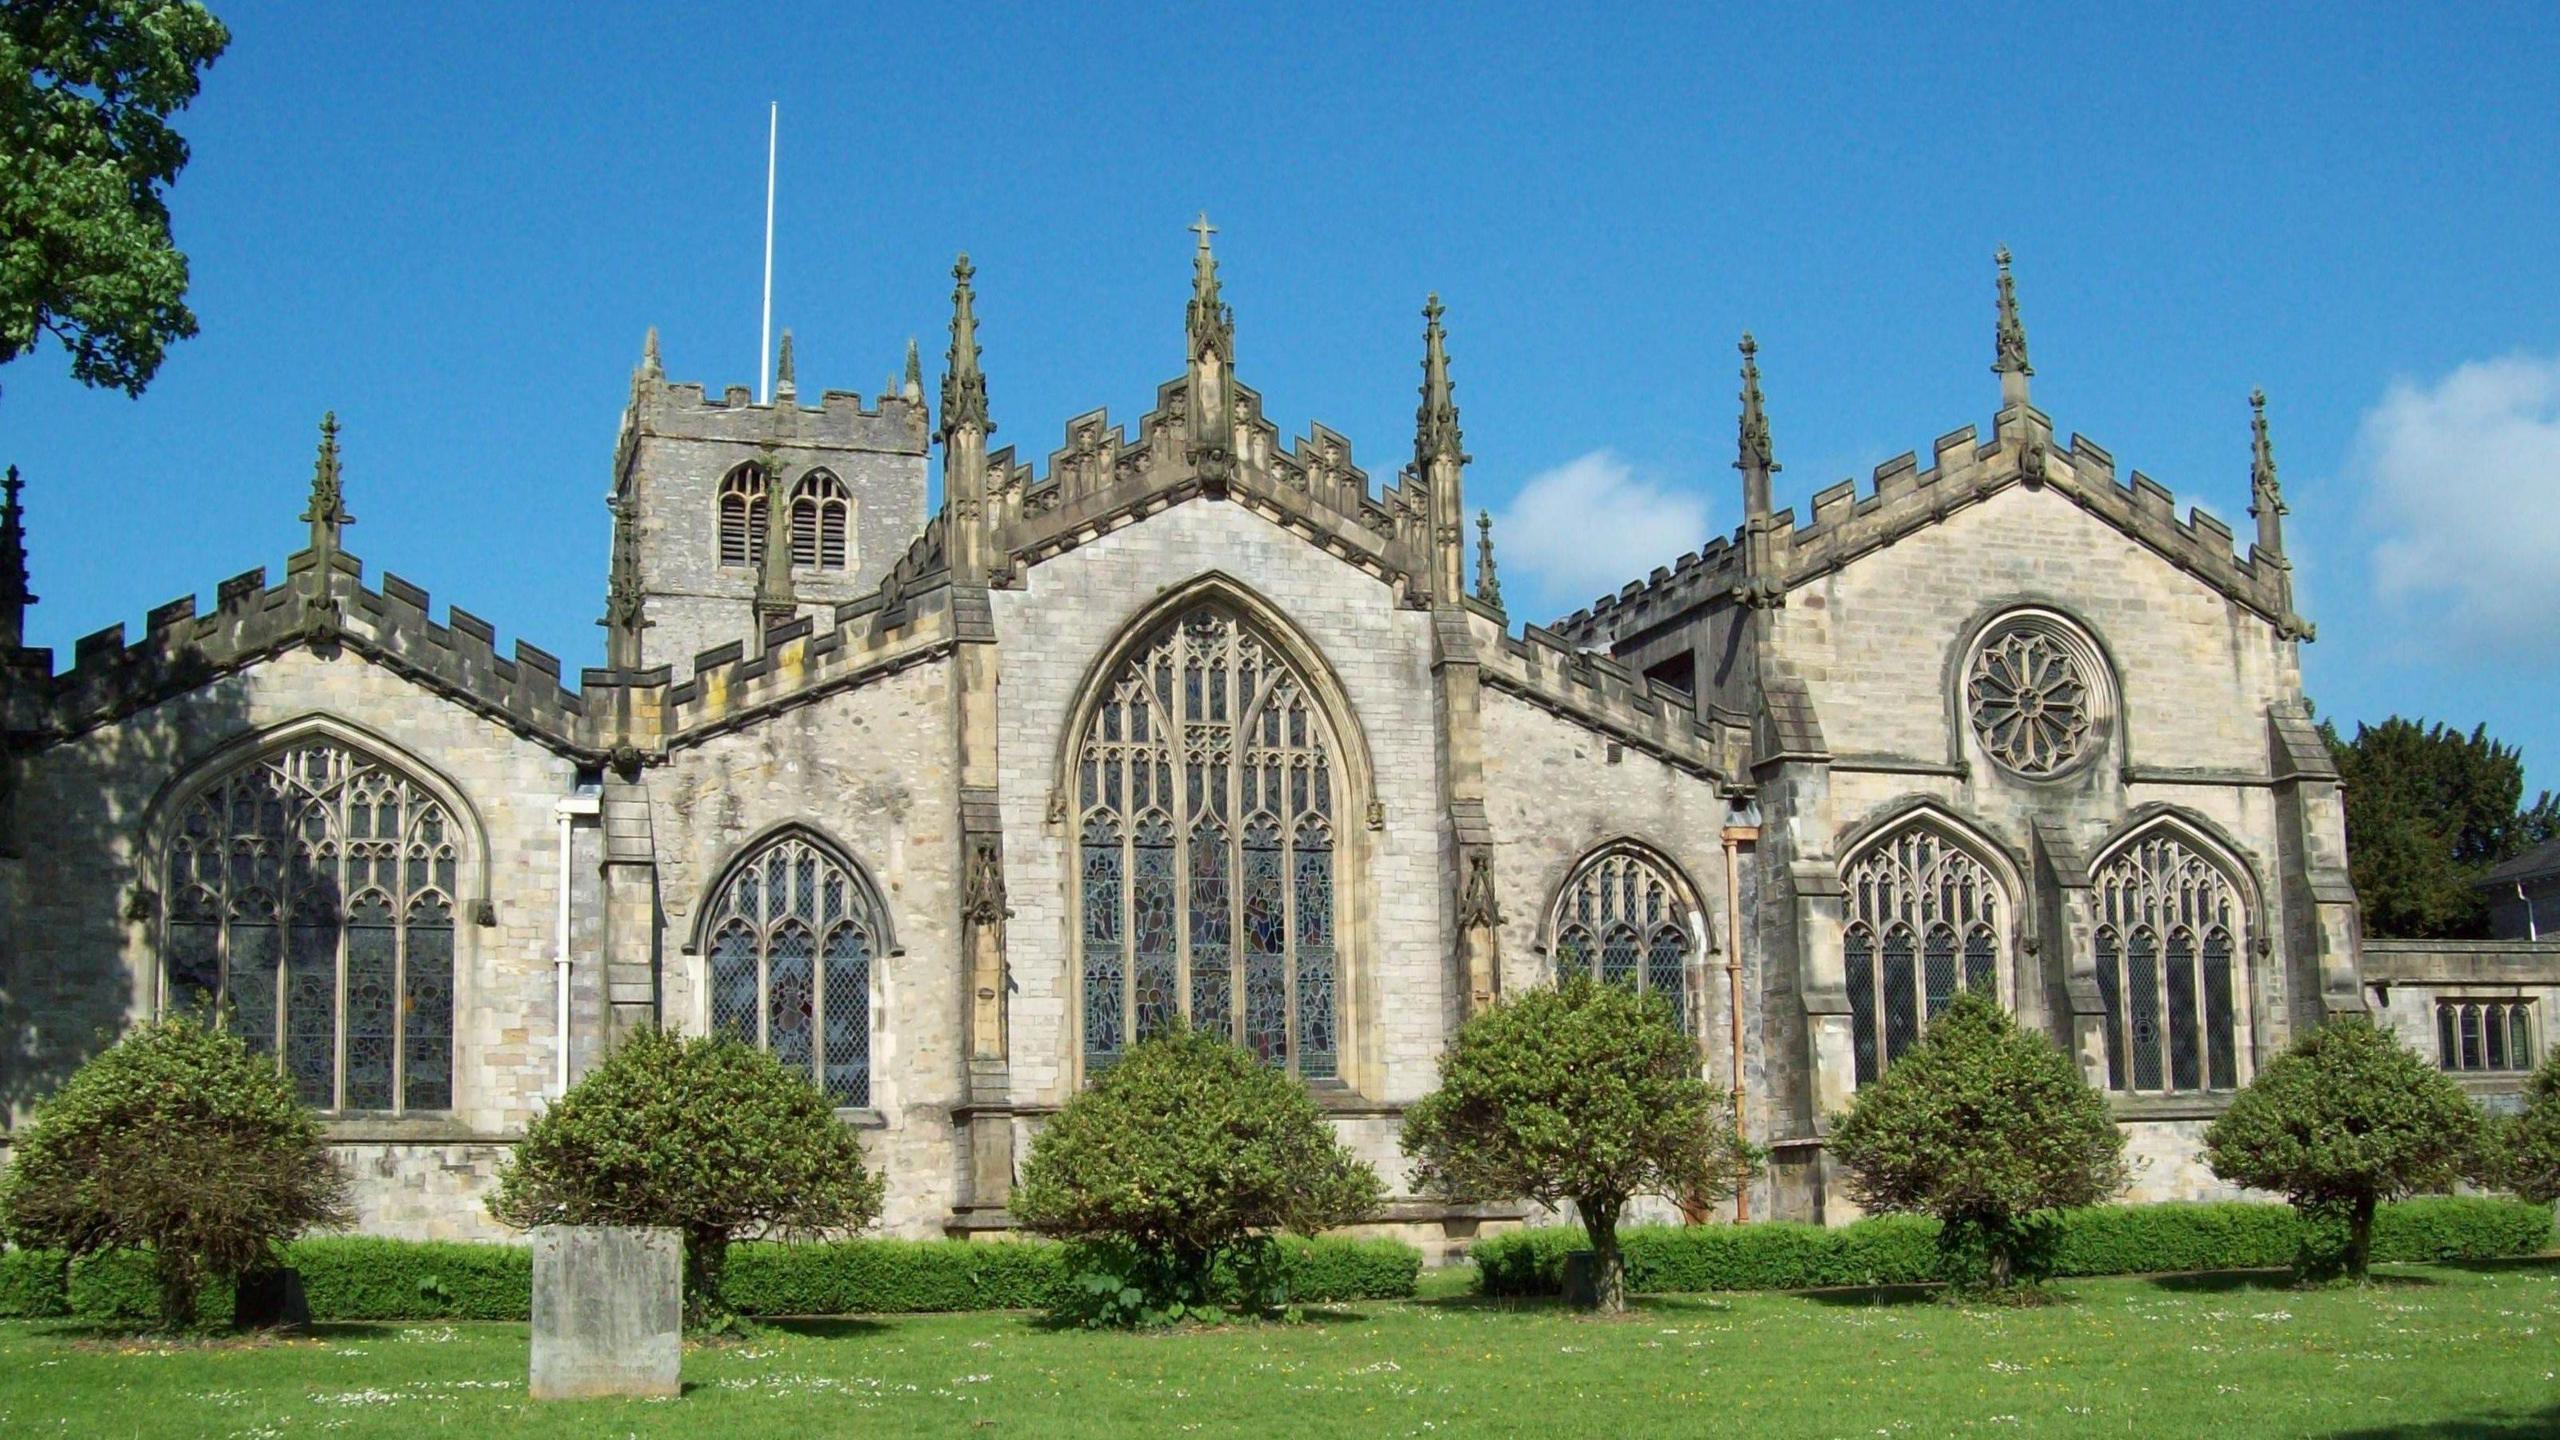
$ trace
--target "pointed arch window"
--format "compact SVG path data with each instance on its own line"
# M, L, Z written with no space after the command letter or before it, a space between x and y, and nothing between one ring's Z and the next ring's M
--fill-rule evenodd
M1905 1052L1962 987L2000 998L2009 961L2008 897L1992 869L1933 825L1915 824L1889 834L1860 850L1845 867L1844 970L1851 1012L1856 1084L1866 1086Z
M769 1050L788 1066L805 1072L841 1108L871 1104L872 989L875 961L886 949L887 928L877 893L855 866L802 834L786 834L772 840L735 865L706 912L711 1028Z
M2239 889L2224 869L2175 834L2154 829L2121 848L2092 872L2099 922L2095 938L2095 970L2103 1011L2109 1089L2137 1093L2198 1092L2239 1088L2236 997L2239 985L2238 964L2248 923Z
M1607 847L1581 862L1560 889L1550 920L1556 976L1588 975L1666 999L1685 1033L1695 1034L1687 974L1696 944L1690 925L1691 893L1668 866L1644 851L1623 845Z
M790 510L792 559L794 565L832 571L848 569L848 529L851 501L849 490L830 470L817 469L802 477L793 487Z
M344 1111L440 1111L452 1107L456 881L462 839L448 809L419 784L374 757L329 739L295 743L230 770L185 802L165 858L166 1010L211 1012L255 1054L273 1056L306 1105Z
M1083 1055L1089 1072L1109 1066L1132 1044L1179 1023L1219 1031L1271 1064L1311 1080L1336 1077L1340 1065L1337 817L1340 803L1334 739L1301 674L1224 605L1204 604L1187 610L1106 677L1077 757L1079 972Z
M763 563L766 536L771 478L765 467L754 462L744 462L730 470L723 479L717 492L720 563L724 566L754 566Z

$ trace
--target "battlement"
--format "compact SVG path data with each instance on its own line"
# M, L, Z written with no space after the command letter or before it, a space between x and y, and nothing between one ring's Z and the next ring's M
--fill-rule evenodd
M625 423L662 437L734 443L877 451L913 455L924 454L931 423L923 401L889 393L868 404L859 393L826 389L812 406L788 394L757 404L749 387L732 385L715 398L698 382L677 383L645 376L636 379Z
M1517 637L1502 632L1497 643L1483 647L1480 672L1484 682L1673 766L1710 779L1727 780L1748 771L1749 726L1743 717L1704 706L1678 689L1644 677L1608 657L1583 648L1565 636L1531 624ZM1478 616L1478 623L1490 628L1496 623Z

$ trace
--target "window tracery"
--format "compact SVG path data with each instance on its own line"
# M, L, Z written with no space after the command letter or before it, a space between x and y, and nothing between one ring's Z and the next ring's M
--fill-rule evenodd
M447 809L418 784L371 756L328 739L295 743L237 767L186 802L168 846L164 947L169 1011L209 1008L255 1054L274 1055L304 1104L333 1110L420 1111L451 1108L456 882L461 838Z
M1687 975L1696 942L1689 928L1686 891L1665 867L1640 851L1622 846L1608 848L1581 863L1560 890L1552 918L1556 976L1587 975L1668 999L1685 1033L1695 1033Z
M736 867L707 912L711 1027L772 1052L784 1064L806 1072L838 1106L857 1107L871 1104L871 985L886 929L871 887L848 864L803 836L787 834L772 841Z
M844 483L831 472L820 468L802 477L793 487L790 515L793 564L823 570L845 570L848 563L847 531L851 504L850 493Z
M764 557L771 477L763 466L748 461L731 469L721 482L717 498L720 562L724 566L760 566Z
M1996 763L2019 775L2040 778L2063 774L2094 751L2104 717L2103 666L2093 644L2057 617L2030 611L1993 625L1976 644L1967 666L1962 702L1977 742Z
M1991 868L1933 826L1915 823L1868 845L1844 867L1844 970L1850 1005L1856 1084L1868 1085L1915 1043L1926 1024L1944 1010L1960 987L1999 997L2008 944L2007 896Z
M2120 850L2092 873L2098 911L2095 965L2104 1018L2110 1090L2164 1093L2238 1088L2236 1005L2238 960L2247 920L2238 888L2223 870L2173 833L2152 830Z
M1267 1063L1315 1080L1338 1074L1337 783L1331 735L1300 674L1228 609L1206 604L1188 610L1107 677L1079 753L1077 770L1082 1044L1088 1071L1107 1067L1130 1045L1183 1021L1227 1034Z

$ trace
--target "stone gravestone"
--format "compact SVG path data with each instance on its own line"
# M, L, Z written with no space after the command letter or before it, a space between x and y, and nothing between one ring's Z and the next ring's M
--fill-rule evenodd
M682 1245L678 1230L628 1227L542 1226L532 1231L533 1266L530 1389L534 1399L567 1399L612 1396L673 1396L679 1393L682 1310Z

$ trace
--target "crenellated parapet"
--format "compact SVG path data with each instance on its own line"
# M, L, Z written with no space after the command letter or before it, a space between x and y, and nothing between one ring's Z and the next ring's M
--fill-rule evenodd
M1518 637L1503 633L1496 642L1479 645L1482 683L1515 696L1626 747L1702 778L1728 783L1748 774L1752 758L1748 717L1698 703L1686 692L1647 678L1552 631L1531 624ZM1499 622L1477 611L1474 622L1488 629L1499 629Z

